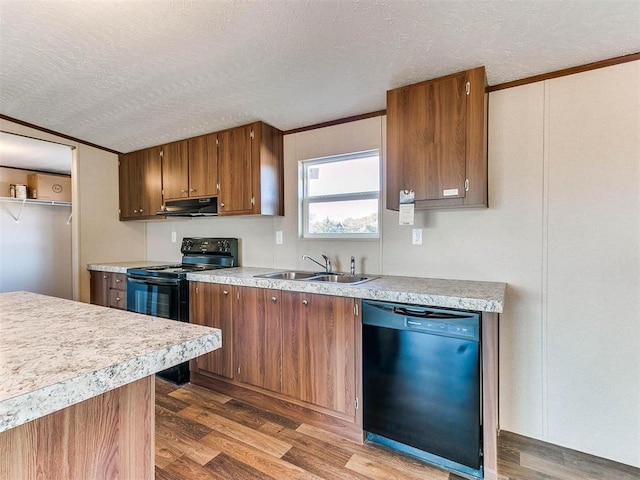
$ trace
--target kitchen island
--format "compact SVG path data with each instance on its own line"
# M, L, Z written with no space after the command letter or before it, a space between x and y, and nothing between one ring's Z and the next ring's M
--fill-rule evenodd
M154 373L221 347L221 330L141 315L27 292L0 293L0 478L63 478L67 479L122 478L150 479L154 477Z

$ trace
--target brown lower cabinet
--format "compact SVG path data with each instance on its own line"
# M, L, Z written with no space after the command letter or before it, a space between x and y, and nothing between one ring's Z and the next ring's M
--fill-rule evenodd
M234 321L233 336L235 351L236 379L241 382L270 390L276 392L282 392L282 346L281 291L277 290L247 287L235 287L235 300L233 308L233 317Z
M91 270L90 273L90 303L102 306L126 310L126 274L96 271Z
M354 299L350 298L292 292L283 292L282 304L283 316L282 334L283 340L282 365L283 375L283 393L307 402L334 410L351 416L355 415L355 360L354 356L355 330Z
M191 292L197 292L191 298L190 322L220 328L223 332L223 349L207 354L191 362L192 383L241 396L245 392L248 401L257 401L256 393L275 410L282 409L283 413L298 415L301 420L316 423L327 422L343 434L351 427L352 437L357 439L359 417L356 405L359 394L359 370L356 365L360 343L359 300L351 298L249 287L221 285L201 282L191 282ZM234 365L233 371L228 376L229 365Z
M227 378L233 378L233 326L232 313L233 296L231 286L210 283L190 282L189 306L190 322L197 324L221 329L223 333L222 342L222 348L196 358L190 362L190 369L207 372Z

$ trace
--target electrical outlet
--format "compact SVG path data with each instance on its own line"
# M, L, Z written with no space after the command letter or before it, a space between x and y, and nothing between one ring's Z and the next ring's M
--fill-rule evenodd
M412 244L415 245L422 245L422 229L418 228L414 228L413 230L412 228Z
M283 243L283 232L281 231L277 231L275 232L276 238L276 244L278 245L282 245Z
M171 241L172 243L176 243L177 241L177 234L174 230L172 233L171 231Z

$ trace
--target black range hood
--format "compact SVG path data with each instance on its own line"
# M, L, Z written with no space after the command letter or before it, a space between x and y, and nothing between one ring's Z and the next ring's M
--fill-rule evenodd
M157 212L157 215L166 216L179 216L186 217L209 216L218 216L217 197L205 197L203 198L191 198L171 200L165 201L161 211Z

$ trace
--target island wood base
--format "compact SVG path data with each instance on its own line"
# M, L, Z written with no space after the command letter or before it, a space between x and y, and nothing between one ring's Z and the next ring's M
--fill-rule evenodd
M155 391L154 376L153 375L6 431L0 434L0 479L22 480L40 478L49 479L87 480L112 478L150 480L154 479L154 413Z

